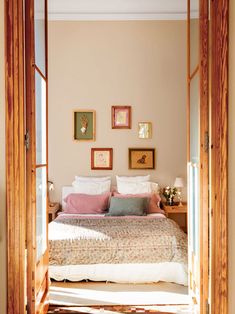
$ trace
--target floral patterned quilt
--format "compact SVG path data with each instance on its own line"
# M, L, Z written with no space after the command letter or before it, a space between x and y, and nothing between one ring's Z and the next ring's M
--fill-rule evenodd
M187 236L179 227L175 222L162 216L158 217L153 216L139 217L89 217L65 215L60 215L54 221L49 224L49 265L76 265L99 264L153 263L174 262L187 264Z

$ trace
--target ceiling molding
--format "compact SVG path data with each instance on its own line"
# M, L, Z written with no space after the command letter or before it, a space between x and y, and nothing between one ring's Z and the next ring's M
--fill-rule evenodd
M87 12L65 12L67 13L59 12L49 12L49 20L54 20L54 21L58 20L71 21L106 21L137 20L187 20L187 12L176 12L168 13L170 12L154 13L115 13L101 13L93 12L95 13ZM198 18L198 12L194 11L196 12L192 12L192 18Z

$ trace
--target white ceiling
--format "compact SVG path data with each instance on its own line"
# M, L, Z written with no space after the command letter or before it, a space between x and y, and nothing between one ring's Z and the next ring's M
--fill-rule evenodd
M187 0L49 0L49 19L52 20L153 20L186 19L187 4ZM198 0L193 0L191 6L193 15L197 15L198 8L197 7Z

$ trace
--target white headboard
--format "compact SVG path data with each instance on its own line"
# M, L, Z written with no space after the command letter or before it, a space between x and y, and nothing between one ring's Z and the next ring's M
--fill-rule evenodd
M66 204L65 205L64 199L70 194L75 192L74 189L74 187L72 186L63 186L62 189L62 198L61 202L62 206L62 209L64 209Z

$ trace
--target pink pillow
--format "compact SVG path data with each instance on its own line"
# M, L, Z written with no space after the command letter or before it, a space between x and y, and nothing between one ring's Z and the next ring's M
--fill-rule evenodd
M66 203L64 213L75 214L101 214L105 212L108 209L109 205L109 201L111 196L110 192L98 195L78 194L80 193L69 194L64 200Z
M158 213L164 213L164 211L160 208L160 204L161 198L158 194L151 193L133 194L121 194L117 192L113 192L113 196L115 197L122 198L128 198L132 197L141 198L149 198L149 205L147 210L147 214Z

